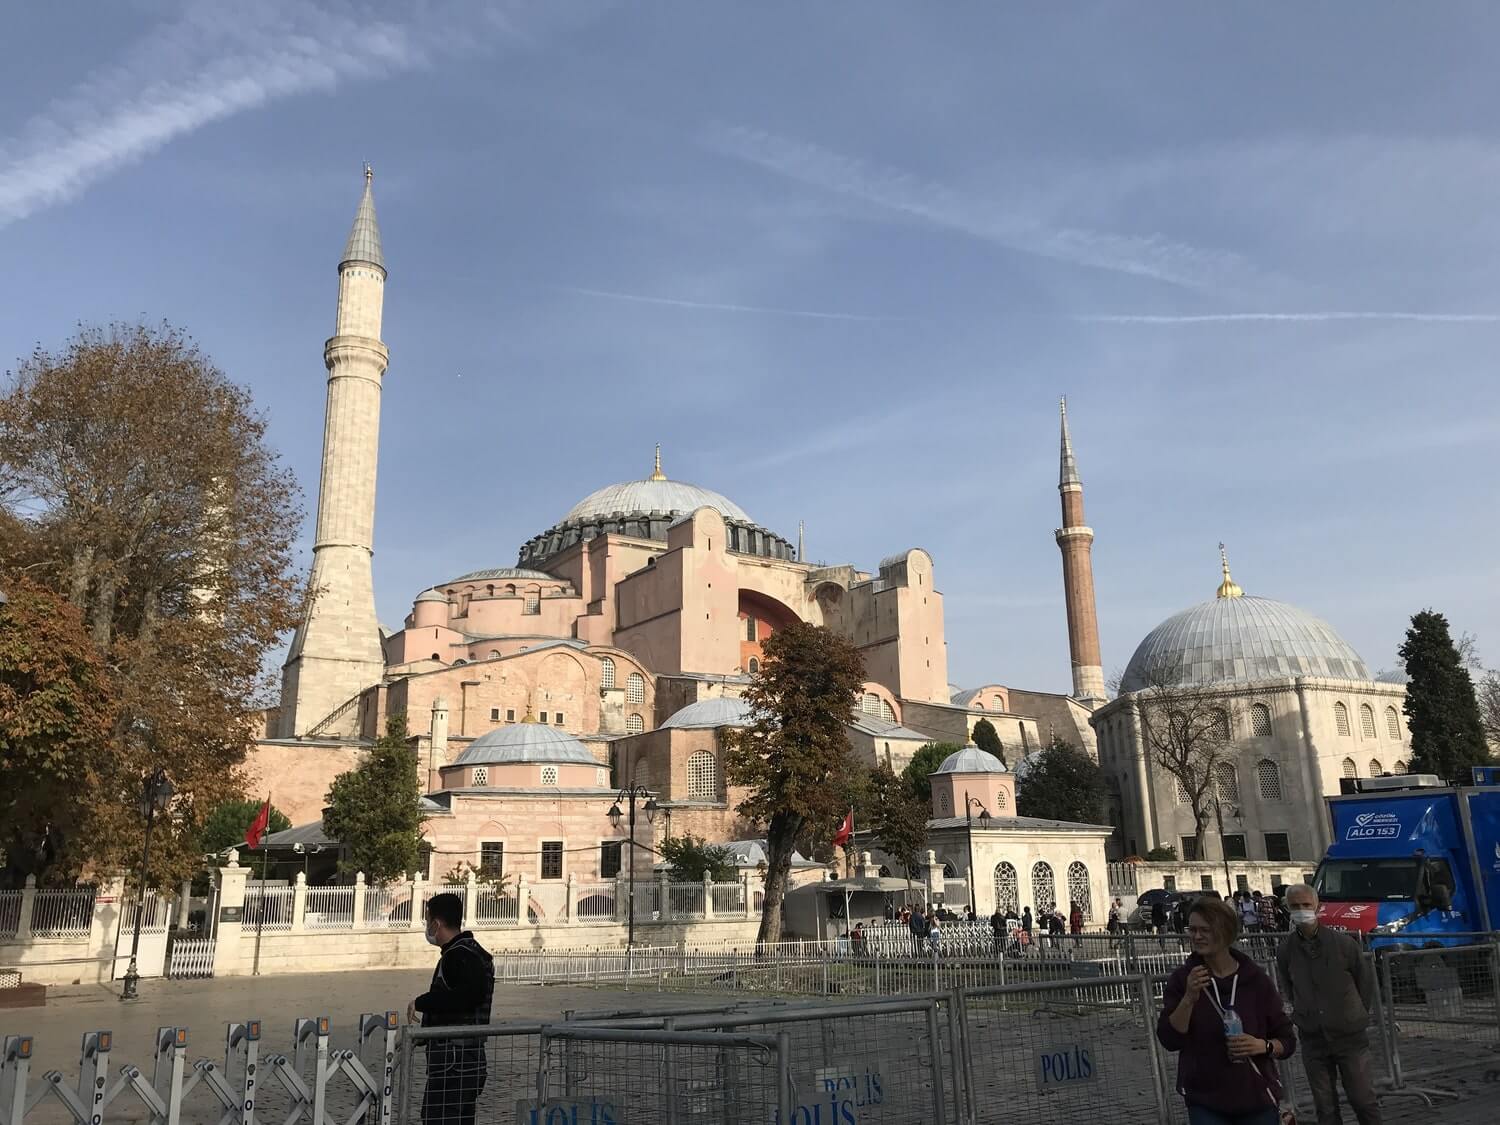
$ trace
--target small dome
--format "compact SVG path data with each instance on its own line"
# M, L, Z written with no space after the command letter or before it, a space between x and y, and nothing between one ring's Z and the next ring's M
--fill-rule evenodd
M415 599L416 603L429 603L433 602L447 604L448 600L446 596L436 589L428 589L422 593Z
M531 722L502 726L475 739L455 761L455 765L513 764L523 763L564 763L597 766L601 764L577 738L553 727Z
M1139 644L1121 680L1120 692L1134 692L1149 686L1154 669L1172 669L1186 685L1243 682L1276 677L1305 676L1368 681L1371 675L1362 659L1329 624L1295 606L1264 598L1248 596L1223 596L1194 606L1162 622Z
M717 729L721 727L742 728L748 727L753 720L750 706L744 699L733 697L724 697L699 700L677 711L661 724L660 729Z
M537 570L523 568L501 567L478 570L462 575L451 581L456 582L495 580L527 580L556 582L560 580L554 576Z
M970 744L962 750L948 756L933 773L939 774L973 774L1009 772L1006 767L997 757Z
M585 522L642 513L660 512L683 515L702 507L713 507L724 516L746 523L754 522L743 509L720 493L681 481L648 478L609 485L590 494L570 509L559 523Z

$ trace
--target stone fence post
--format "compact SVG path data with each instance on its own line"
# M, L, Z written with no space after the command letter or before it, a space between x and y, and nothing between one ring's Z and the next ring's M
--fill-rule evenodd
M23 941L31 938L32 934L37 884L35 875L28 875L25 880L20 901L18 923L16 933L16 941Z
M472 866L467 872L465 880L464 905L464 917L466 925L470 928L474 928L477 913L478 885L476 874Z
M525 873L517 875L516 888L517 910L516 922L517 926L529 924L529 893Z
M102 983L112 978L117 939L121 926L121 919L124 908L125 881L123 876L117 874L97 888L89 938L87 956L94 959L98 966L99 979ZM208 918L205 925L211 926L214 919Z
M615 879L614 914L614 922L623 923L628 920L629 912L629 900L627 896L633 894L633 887L627 878L617 872Z
M576 874L570 871L567 876L566 883L564 914L564 920L570 923L576 922L577 918L576 913L577 894L576 885Z
M665 922L670 921L672 917L672 912L669 877L668 872L661 872L658 877L658 890L660 905L660 921Z
M748 919L752 914L751 876L748 871L741 874L742 892L742 911L743 917Z
M714 882L710 873L705 872L703 876L704 920L711 920L715 917L713 897Z
M353 905L352 928L356 930L364 929L367 925L366 912L366 892L367 886L364 873L358 870L355 879L353 893Z
M227 865L216 870L214 874L217 893L218 918L214 920L216 935L214 961L214 973L216 977L240 975L243 958L241 943L244 926L244 913L248 868L238 865L239 854L237 850L230 850Z
M307 896L307 887L306 876L304 872L297 872L293 890L291 932L304 932L306 927L305 922Z
M415 873L411 881L411 906L409 924L409 929L425 929L426 925L424 903L422 897L424 879L421 873Z

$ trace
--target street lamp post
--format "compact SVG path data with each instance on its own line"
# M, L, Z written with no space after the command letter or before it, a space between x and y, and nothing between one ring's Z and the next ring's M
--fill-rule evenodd
M971 914L977 917L972 837L973 820L972 809L978 807L981 829L989 828L990 815L980 800L972 797L965 790L965 812L967 833L969 906Z
M121 1000L136 1000L139 978L137 959L146 895L146 882L152 831L157 813L166 811L174 791L164 769L159 767L143 779L139 806L145 819L145 831L142 862L138 884L130 958L123 982Z
M659 807L654 798L644 786L633 784L619 792L607 815L613 827L618 830L626 816L620 808L620 801L628 802L628 821L630 844L627 949L633 948L635 917L634 899L635 883L635 851L636 847L637 799L645 798L643 808L648 824L652 824Z

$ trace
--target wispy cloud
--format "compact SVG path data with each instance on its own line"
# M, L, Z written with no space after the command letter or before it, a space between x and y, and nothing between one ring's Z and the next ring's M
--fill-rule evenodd
M1026 213L1016 200L989 200L976 198L897 169L875 165L812 144L743 127L724 127L709 131L704 140L710 148L785 177L1018 251L1054 260L1146 278L1194 289L1217 288L1254 272L1245 260L1232 252L1195 247L1157 235L1124 235L1050 222Z
M1079 315L1072 317L1074 321L1092 323L1158 325L1180 325L1255 322L1281 322L1308 323L1344 321L1402 321L1436 323L1500 323L1500 314L1433 313L1389 311L1314 311L1310 312L1264 312L1175 315L1135 314L1109 314Z
M875 323L910 319L906 318L816 310L784 308L701 301L630 293L575 286L552 286L559 291L603 299L676 308L721 312L759 314L825 320Z
M104 175L154 153L173 140L218 121L294 95L331 91L344 82L373 79L428 66L437 58L499 39L526 42L526 35L503 9L472 14L447 0L429 0L414 9L408 23L383 17L373 7L305 0L267 0L232 6L210 0L191 0L175 20L150 29L112 65L77 86L32 117L16 136L0 139L0 226L76 197Z
M890 437L901 425L909 423L910 413L904 409L878 414L872 414L833 424L794 436L792 441L743 463L746 469L765 470L805 459L825 456L867 446Z

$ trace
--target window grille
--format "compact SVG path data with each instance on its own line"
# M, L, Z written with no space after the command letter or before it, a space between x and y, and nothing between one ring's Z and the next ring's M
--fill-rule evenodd
M632 713L627 718L626 724L628 733L637 734L644 732L644 722L642 716Z
M609 657L602 657L601 662L601 689L613 689L616 685L616 666L614 660Z
M1344 758L1342 765L1342 777L1351 779L1358 777L1358 769L1356 764L1352 758Z
M1262 800L1269 800L1278 801L1282 800L1282 789L1279 769L1275 762L1268 759L1263 759L1257 763L1255 770L1259 795Z
M542 879L561 879L563 875L563 843L559 841L541 843L541 869L540 874Z
M1254 704L1251 709L1251 716L1252 732L1255 737L1271 737L1273 732L1270 711L1265 704Z
M1010 862L1001 862L994 868L994 886L996 906L1002 913L1009 912L1019 915L1020 909L1017 870Z
M627 694L626 703L639 704L644 703L645 695L645 684L644 677L639 673L631 672L627 679Z
M1038 862L1032 867L1031 884L1033 906L1036 911L1048 910L1056 904L1055 884L1052 868L1045 862Z
M1087 867L1080 861L1074 861L1068 866L1067 879L1070 904L1076 904L1086 920L1092 918L1091 884Z
M473 784L476 786L488 786L487 767L476 767L473 772Z
M1346 737L1351 735L1351 731L1347 707L1341 702L1335 702L1335 713L1336 727L1338 735Z
M713 754L707 751L698 751L689 756L687 767L688 789L689 799L715 799L718 795L717 772L716 760Z
M541 784L544 786L556 786L558 783L558 772L556 766L543 766L541 773Z
M1368 704L1363 704L1360 709L1362 734L1364 738L1372 739L1377 738L1375 718L1373 710Z
M1237 775L1232 764L1220 762L1216 768L1216 777L1217 795L1221 801L1235 803L1239 802L1239 791Z
M1401 738L1401 733L1399 721L1396 709L1393 707L1387 707L1386 712L1387 733L1389 738L1394 741L1399 741Z

